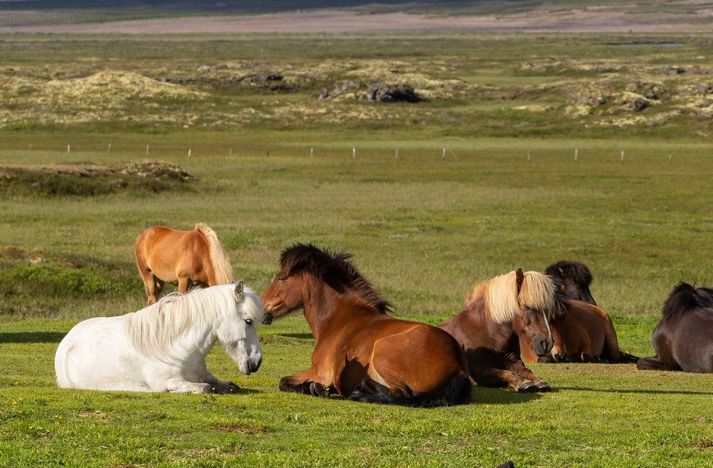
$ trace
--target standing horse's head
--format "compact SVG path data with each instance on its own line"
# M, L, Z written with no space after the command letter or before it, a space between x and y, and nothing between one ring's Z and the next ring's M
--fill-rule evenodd
M264 319L264 307L259 297L241 281L235 284L233 295L235 309L227 314L218 327L217 333L218 339L223 345L226 351L236 363L242 373L249 374L258 370L262 361L262 351L256 329L257 324Z

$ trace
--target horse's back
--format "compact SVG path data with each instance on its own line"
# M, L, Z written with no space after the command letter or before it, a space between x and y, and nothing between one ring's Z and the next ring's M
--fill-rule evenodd
M674 321L667 324L669 328L667 339L670 339L670 347L673 359L686 372L713 372L713 308L702 308L682 314Z
M60 343L55 356L55 368L58 386L62 388L77 388L103 390L146 390L139 385L132 385L127 383L137 380L136 376L128 375L122 363L132 362L131 352L132 348L126 338L125 330L126 316L96 317L81 322L73 327ZM118 380L117 375L121 376Z
M582 301L573 300L568 301L569 308L565 322L568 327L567 333L568 339L581 341L588 340L591 347L592 352L595 357L600 357L604 355L612 354L612 356L606 356L615 360L618 359L618 341L610 318L606 311L598 307Z

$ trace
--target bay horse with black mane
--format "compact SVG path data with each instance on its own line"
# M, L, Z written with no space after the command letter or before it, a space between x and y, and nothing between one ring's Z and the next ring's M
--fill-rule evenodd
M549 354L553 343L549 322L563 310L562 300L555 285L548 276L538 272L517 270L477 284L472 292L466 299L466 309L439 326L455 337L465 350L470 374L474 381L482 386L495 387L506 386L517 392L527 392L550 391L550 386L525 366L520 356L519 335L527 335L538 355Z
M560 261L544 269L546 274L552 278L561 295L568 299L563 303L564 309L562 313L552 319L550 323L554 342L550 355L541 356L536 353L528 336L520 335L520 346L523 360L527 362L596 362L625 363L636 362L639 358L620 350L617 335L610 317L606 311L597 306L589 289L593 278L590 269L583 263L568 261Z
M682 282L675 287L665 303L663 309L663 317L654 330L652 338L656 356L641 358L636 365L639 370L679 370L687 372L709 373L713 372L713 289L701 287L695 288L689 284Z
M462 403L469 400L471 385L462 351L456 340L443 330L423 323L396 319L388 315L391 305L377 293L350 261L350 255L345 253L334 254L311 245L297 244L283 251L280 258L280 270L262 296L267 314L267 323L302 308L316 342L312 357L312 367L302 372L281 378L279 390L322 396L335 392L352 400L418 406L438 406Z
M215 232L207 224L197 223L193 231L183 231L161 226L154 226L144 231L137 240L135 250L137 267L144 283L149 305L156 302L165 282L176 284L179 293L186 293L192 285L209 286L233 283L233 276L231 264Z

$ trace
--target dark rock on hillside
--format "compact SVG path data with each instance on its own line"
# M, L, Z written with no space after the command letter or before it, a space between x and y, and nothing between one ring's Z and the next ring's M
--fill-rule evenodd
M362 99L378 102L409 102L413 103L421 101L422 99L415 91L415 89L410 84L391 84L380 82L370 85Z

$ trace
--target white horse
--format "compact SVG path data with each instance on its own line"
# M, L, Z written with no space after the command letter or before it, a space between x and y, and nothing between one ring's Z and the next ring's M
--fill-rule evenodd
M264 307L259 297L241 282L195 290L185 295L171 295L139 311L116 317L99 317L86 320L73 327L60 343L55 356L55 370L59 387L104 390L118 390L156 392L162 391L204 393L227 393L236 391L238 387L233 383L219 380L208 371L204 358L218 339L223 345L226 351L245 375L257 371L262 361L262 353L256 330L264 315Z

